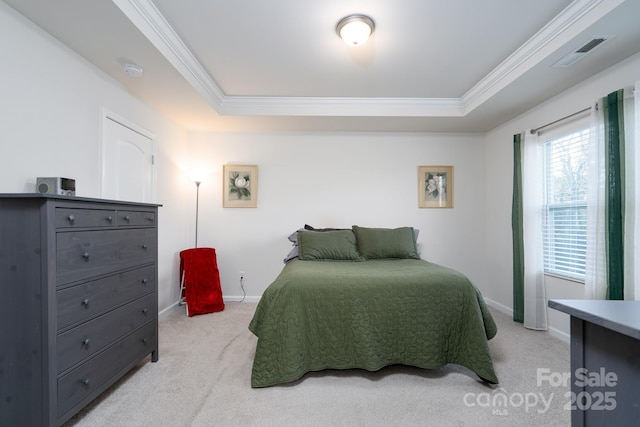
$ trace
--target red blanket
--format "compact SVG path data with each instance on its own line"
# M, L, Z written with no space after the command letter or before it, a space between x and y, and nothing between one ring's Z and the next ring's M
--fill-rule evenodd
M195 248L180 251L180 274L181 284L184 276L184 290L187 308L187 313L189 317L196 315L222 311L225 307L222 294L216 255L214 248Z

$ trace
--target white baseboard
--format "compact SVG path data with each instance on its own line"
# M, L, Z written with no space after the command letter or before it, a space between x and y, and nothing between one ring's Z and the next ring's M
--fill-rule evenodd
M223 302L242 302L255 303L259 302L260 298L259 296L248 296L243 298L242 296L231 296L229 297L223 297ZM158 319L160 319L164 316L168 314L170 310L174 309L174 307L178 306L179 302L176 302L170 305L158 313Z
M485 297L484 300L486 304L490 307L494 308L499 311L503 313L512 317L513 315L513 311L511 308Z
M548 329L548 333L555 338L556 338L568 344L570 343L570 335L556 328L550 327Z
M161 318L165 315L172 309L178 305L178 302L175 302L159 312L158 315L159 320Z
M513 311L511 308L497 302L488 298L484 298L485 302L488 306L497 310L513 318ZM558 329L553 327L549 327L547 331L549 335L555 338L570 344L570 335Z
M244 297L240 296L224 296L223 299L226 302L246 302L255 303L259 302L259 301L261 297L259 296L248 296Z

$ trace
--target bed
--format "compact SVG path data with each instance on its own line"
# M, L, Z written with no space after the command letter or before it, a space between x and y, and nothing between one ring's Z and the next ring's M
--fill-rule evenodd
M302 230L296 232L298 255L288 259L282 271L264 292L248 328L258 337L250 385L256 388L296 381L308 372L329 369L346 369L357 368L374 371L390 365L400 364L429 369L456 363L471 370L484 382L498 384L487 342L497 333L496 325L478 289L462 274L454 270L420 259L416 244L416 231L410 227L387 229L352 226L352 229Z

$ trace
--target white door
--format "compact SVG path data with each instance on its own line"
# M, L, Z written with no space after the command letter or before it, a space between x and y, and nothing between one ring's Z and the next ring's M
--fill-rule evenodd
M153 135L126 121L111 114L104 114L103 119L103 144L101 193L103 198L108 199L141 202L154 202L155 189L154 140Z

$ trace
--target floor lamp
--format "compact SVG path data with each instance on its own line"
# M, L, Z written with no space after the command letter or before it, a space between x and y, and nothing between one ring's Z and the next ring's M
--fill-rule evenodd
M201 181L197 180L195 181L196 187L196 206L195 227L195 248L199 247L198 246L198 221L199 201L199 187L201 183Z

